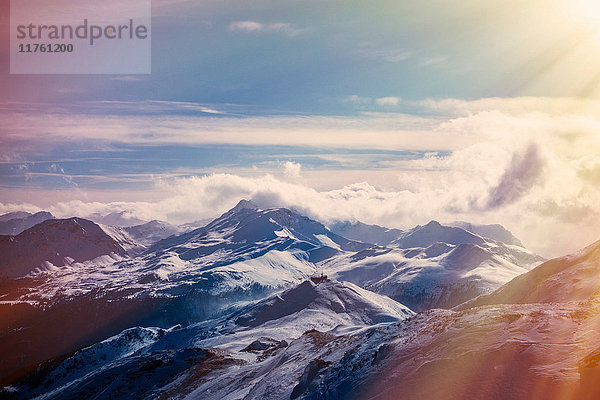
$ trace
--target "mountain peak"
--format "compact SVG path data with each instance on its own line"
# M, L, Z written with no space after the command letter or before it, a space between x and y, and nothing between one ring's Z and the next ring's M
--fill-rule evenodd
M349 324L368 325L384 322L392 322L404 319L415 314L409 308L387 297L368 291L348 282L340 282L332 280L317 284L307 280L294 287L272 296L254 305L236 319L236 323L241 326L256 327L270 321L294 315L299 320L303 313L311 315L317 311L332 314L339 318L346 319Z
M251 201L244 199L243 199L238 202L236 206L231 209L230 212L237 212L241 210L246 209L256 210L260 207L257 206Z
M432 220L423 227L425 228L438 228L442 226L439 222L435 220Z
M16 235L46 220L52 219L56 218L50 213L45 211L41 211L34 214L23 212L18 212L6 214L0 217L0 235Z
M69 258L76 262L94 259L99 256L114 254L125 255L126 251L116 239L111 236L98 225L91 221L76 217L65 219L48 219L26 230L15 236L0 236L0 253L4 256L0 263L0 273L3 277L14 278L24 276L47 262L57 266L64 265L66 259Z

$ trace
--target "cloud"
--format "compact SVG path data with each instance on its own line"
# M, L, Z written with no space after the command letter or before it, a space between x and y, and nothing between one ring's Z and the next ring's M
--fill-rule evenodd
M301 174L301 168L302 168L301 164L289 161L287 161L282 164L282 168L285 176L292 178L300 178Z
M176 223L214 216L232 206L241 198L253 198L265 206L293 207L325 222L337 219L355 219L392 227L406 228L435 219L443 221L468 220L477 223L503 223L531 248L547 256L563 254L600 238L600 120L594 112L597 103L565 99L547 102L528 99L484 99L471 102L452 100L432 101L419 106L430 113L423 116L394 113L371 113L350 117L293 116L231 117L227 114L211 117L179 115L50 115L21 113L18 125L8 118L3 127L3 150L18 164L29 168L27 153L19 154L19 144L25 141L44 146L38 132L44 132L54 145L61 141L94 141L152 148L173 143L200 145L214 143L240 144L258 149L267 144L285 146L285 153L260 152L256 170L235 165L193 170L168 170L156 177L150 202L147 190L116 192L112 196L132 199L126 202L76 200L54 202L50 211L60 216L128 210L141 219L165 219ZM298 148L319 148L319 153L302 153ZM104 193L90 195L91 200L109 196ZM3 204L0 209L14 209L16 204ZM320 164L314 161L320 157L329 162ZM27 194L23 194L23 201L31 203ZM278 165L276 160L287 160L291 160ZM23 168L19 173L33 174ZM398 108L408 103L400 100Z
M4 142L3 153L21 148L21 143L26 140L31 145L47 146L47 140L54 143L93 140L114 143L128 143L152 145L169 144L219 144L293 146L360 149L435 150L453 149L467 144L474 139L461 134L455 135L454 141L440 140L445 134L432 128L439 122L427 118L403 114L367 114L357 117L303 116L249 116L238 115L230 116L226 113L206 105L190 103L154 102L134 107L128 103L110 103L101 105L98 111L91 113L88 106L87 113L74 112L58 114L40 111L32 112L14 112L19 118L5 117L0 132L0 142ZM44 136L40 139L39 132L44 132Z
M404 48L400 48L395 46L383 45L369 41L360 41L353 53L360 58L372 60L379 60L391 63L397 63L405 61L413 57L413 52Z
M249 33L268 32L280 33L292 37L296 36L302 33L304 30L296 28L293 24L280 22L272 23L263 23L255 21L248 21L235 21L230 24L228 28L229 32Z
M256 32L264 30L265 28L264 24L258 22L252 21L234 21L229 26L229 30L237 32Z
M110 78L110 79L115 81L132 82L139 82L143 81L148 80L148 76L134 75L120 75Z
M401 100L399 97L381 97L383 98L378 98L376 99L376 103L381 106L395 106L399 104Z
M596 155L587 155L576 161L575 160L575 165L578 175L582 178L590 183L595 185L600 184L600 157Z
M368 97L361 96L354 94L356 95L351 95L343 98L342 101L345 103L352 103L361 105L370 104L372 101L372 99Z
M515 154L509 167L502 177L498 186L492 188L487 206L490 208L497 208L509 203L513 202L525 195L538 180L541 174L544 163L535 144L531 144L523 154Z

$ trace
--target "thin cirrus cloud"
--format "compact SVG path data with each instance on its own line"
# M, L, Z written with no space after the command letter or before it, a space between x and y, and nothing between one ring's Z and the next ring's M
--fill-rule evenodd
M230 24L228 28L229 32L248 33L256 33L263 32L280 33L290 37L297 36L305 31L305 30L297 28L292 24L283 22L265 23L255 21L247 20L245 21L235 21Z

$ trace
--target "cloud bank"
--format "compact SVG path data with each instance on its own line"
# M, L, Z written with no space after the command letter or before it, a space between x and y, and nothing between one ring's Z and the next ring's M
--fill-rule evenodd
M159 219L180 223L211 217L225 211L242 198L251 199L265 207L278 206L292 207L324 222L340 219L353 219L393 227L406 228L435 219L442 221L467 220L476 223L502 223L522 239L527 246L547 256L560 255L600 239L600 122L597 103L570 99L543 100L535 99L484 99L471 102L450 100L421 102L422 114L386 113L368 113L361 117L309 117L287 116L237 118L162 117L132 115L124 118L89 115L68 116L42 121L25 115L24 122L30 129L16 129L2 139L7 141L5 163L20 159L12 174L31 174L31 164L13 143L21 143L39 129L57 142L62 138L137 143L154 148L172 142L203 144L216 142L261 146L265 144L289 146L268 168L259 162L252 168L214 168L197 175L178 176L171 171L151 177L152 197L144 190L122 192L131 200L124 202L100 201L82 185L80 175L70 178L87 197L76 195L77 200L56 202L49 210L59 216L86 215L126 210L142 220ZM337 148L336 152L314 153L311 157L336 161L324 167L305 163L293 150L304 146ZM40 208L23 197L22 202L0 203L0 212ZM426 150L410 158L382 152L406 148ZM56 167L48 174L66 175Z

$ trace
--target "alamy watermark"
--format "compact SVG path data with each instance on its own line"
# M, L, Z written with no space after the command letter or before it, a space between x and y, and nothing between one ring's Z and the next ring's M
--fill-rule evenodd
M10 70L12 74L147 74L151 72L151 0L129 0L124 4L116 0L52 0L11 0L10 18L11 28Z

